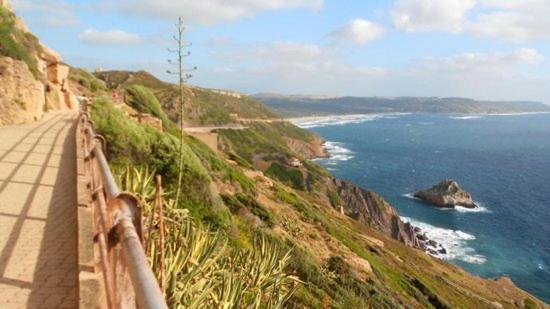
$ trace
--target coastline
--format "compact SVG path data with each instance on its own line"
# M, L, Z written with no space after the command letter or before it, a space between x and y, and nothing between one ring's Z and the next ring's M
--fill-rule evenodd
M474 235L469 234L459 230L454 230L441 227L437 227L399 214L400 221L409 227L409 237L413 240L412 245L418 249L423 251L427 254L439 259L446 261L456 259L467 263L478 264L482 264L486 262L486 257L478 254L470 247L466 243L466 241L477 239ZM306 130L313 128L325 126L342 125L382 119L390 119L398 116L409 115L412 113L386 113L384 114L353 114L342 116L313 116L292 118L294 124ZM321 149L318 153L323 153L323 156L311 155L309 159L314 161L325 160L323 165L331 174L335 169L331 166L335 166L341 161L347 161L354 158L354 153L342 143L326 140L317 134L318 138L314 143ZM458 212L489 212L487 208L478 206L474 209L460 208L451 209ZM410 193L402 195L404 197L421 201L421 199L415 197ZM522 113L518 115L526 115L534 113ZM437 208L444 211L448 209ZM508 116L508 114L502 116Z
M450 246L444 245L441 239L436 240L437 237L430 236L430 230L434 230L429 225L418 221L418 223L410 218L398 214L400 221L409 228L407 232L412 241L411 247L419 249L432 256L442 260L448 260L455 256L451 254ZM331 159L337 156L336 161L346 161L353 158L349 149L339 146L337 142L324 141L321 137L322 144L320 144L325 155L321 156L313 156L309 159L314 161L320 159L327 160L329 165L331 165ZM466 239L475 239L475 237L459 231L454 231L454 233L460 237L467 235ZM472 260L473 263L485 263L485 257L480 256ZM332 170L326 166L325 167L332 175Z
M300 116L294 116L282 117L287 121L300 124L304 122L328 120L332 119L336 120L343 119L350 119L350 120L368 117L398 116L416 114L433 114L455 116L462 116L466 117L473 116L477 116L481 117L488 116L522 116L527 115L550 114L550 111L539 111L537 112L521 112L499 113L447 113L425 112L386 112L350 114L315 114Z

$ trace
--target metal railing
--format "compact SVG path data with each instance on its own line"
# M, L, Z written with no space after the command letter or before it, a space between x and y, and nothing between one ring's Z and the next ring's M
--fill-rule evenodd
M103 137L95 133L86 102L83 102L77 130L84 154L84 170L87 177L87 183L92 195L91 204L94 221L94 250L98 259L97 268L103 278L105 304L99 307L118 308L167 308L165 299L153 272L149 264L142 244L141 217L141 210L138 199L134 195L124 192L119 192L116 182L110 170L104 151L106 144Z

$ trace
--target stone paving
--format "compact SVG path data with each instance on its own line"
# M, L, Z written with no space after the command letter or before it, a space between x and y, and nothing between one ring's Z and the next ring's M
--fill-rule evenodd
M77 112L48 113L43 120L32 124L4 127L0 128L0 308L78 308L78 300L77 225L75 147L75 131Z

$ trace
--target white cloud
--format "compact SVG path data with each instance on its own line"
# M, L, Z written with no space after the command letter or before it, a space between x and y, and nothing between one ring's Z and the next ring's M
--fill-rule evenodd
M231 40L223 40L223 48L214 45L210 46L215 52L209 66L203 66L195 81L206 86L233 89L243 92L272 92L302 94L370 96L453 96L492 100L540 100L550 102L550 96L545 89L545 85L550 83L550 77L542 67L546 66L544 57L538 50L527 48L520 48L507 51L463 53L446 57L440 57L416 59L407 64L390 68L385 68L354 64L346 61L337 47L291 42L275 42L258 45L241 44Z
M123 31L124 30L116 30L100 31L93 29L87 29L79 34L79 39L84 42L89 44L98 45L123 45L138 44L142 42L142 39L139 35Z
M398 0L394 5L391 12L392 18L395 26L399 29L410 32L431 31L445 31L458 32L462 31L463 24L466 17L466 13L474 7L476 0Z
M329 36L339 41L350 42L361 45L365 44L369 41L373 40L383 34L384 28L380 25L376 23L366 20L362 19L355 19L349 23L345 26L338 29L330 33Z
M462 77L476 75L482 73L487 73L490 79L497 79L503 76L517 75L518 73L517 67L523 65L532 65L544 63L545 58L541 53L534 49L528 48L522 48L517 50L509 52L479 53L467 53L456 55L451 57L436 59L425 59L422 67L430 70L447 73L458 77Z
M262 71L270 74L284 76L291 78L307 75L322 78L332 78L343 75L352 74L383 74L382 70L375 68L357 66L353 66L343 61L341 56L336 48L310 44L277 41L268 44L264 44L256 46L241 46L236 49L230 54L232 59L224 59L227 60L246 60L245 66L252 67L257 71Z
M13 0L12 3L17 12L24 11L38 14L36 19L39 24L51 27L64 27L78 25L78 19L75 14L73 5L62 0Z
M531 40L550 39L550 7L550 1L544 0L531 0L517 1L503 0L499 2L495 0L482 0L481 4L487 8L497 9L486 13L479 13L476 18L466 23L466 29L470 32L478 36L498 38L504 40L516 42L522 42Z
M481 37L490 37L518 43L533 40L550 39L550 4L549 0L441 0L437 1L429 0L397 0L391 11L393 22L398 29L410 32L437 31L459 33L468 33Z
M110 0L102 3L105 8L118 11L125 14L129 14L143 17L165 19L174 19L181 16L186 22L195 22L208 25L224 22L228 22L247 17L251 17L259 12L263 11L296 8L304 8L314 10L318 10L322 8L324 0L199 0L181 0L177 1L171 0Z

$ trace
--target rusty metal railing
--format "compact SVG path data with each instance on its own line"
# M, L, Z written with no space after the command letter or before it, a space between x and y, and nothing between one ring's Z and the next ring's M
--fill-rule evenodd
M88 179L87 183L92 196L91 204L94 220L94 249L97 261L96 266L103 279L105 301L98 307L119 308L168 308L158 283L148 261L142 244L141 217L141 210L138 199L134 195L124 192L119 192L116 182L110 170L104 151L106 143L103 137L95 133L86 102L83 102L77 130L84 154L84 169Z

